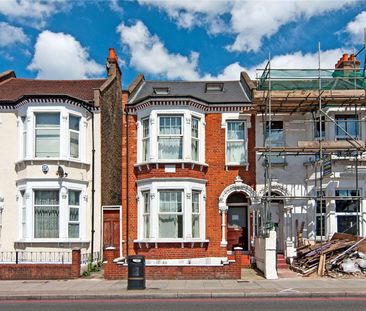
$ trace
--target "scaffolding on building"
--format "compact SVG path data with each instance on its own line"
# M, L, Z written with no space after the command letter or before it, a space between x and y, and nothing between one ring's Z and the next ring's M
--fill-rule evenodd
M324 200L337 199L351 200L357 204L356 208L357 212L356 231L358 235L365 235L360 224L361 201L362 197L359 185L359 161L365 159L366 153L365 140L359 140L360 125L364 120L356 119L358 129L356 136L329 115L330 108L339 107L357 115L360 107L366 107L366 82L365 69L360 68L360 62L355 59L363 52L365 53L364 67L366 63L366 28L364 48L348 57L345 53L334 69L321 69L320 43L318 47L318 69L271 69L271 58L264 69L257 71L256 112L261 115L263 127L263 147L256 147L256 151L260 158L264 158L264 190L262 200L263 208L258 233L265 235L272 226L269 216L269 210L271 203L280 200L314 200L320 203L320 238L322 243L324 228ZM313 187L314 191L310 194L285 196L272 191L273 178L272 171L274 157L286 157L289 156L307 156L311 158L314 176ZM272 144L272 117L277 114L287 114L291 116L296 113L311 114L313 120L309 120L318 131L318 140L298 142L297 146L288 147ZM328 162L335 156L343 156L354 163L353 175L356 192L349 196L330 196L325 194L323 185L324 178L328 178ZM325 126L328 122L333 123L337 131L342 132L342 140L327 141L324 134ZM346 63L353 66L340 66Z

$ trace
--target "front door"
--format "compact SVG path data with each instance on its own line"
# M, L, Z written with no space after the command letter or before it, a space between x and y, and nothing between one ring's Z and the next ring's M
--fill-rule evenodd
M103 213L103 250L104 250L108 247L114 247L116 248L115 252L115 256L119 258L120 246L120 230L119 213L119 209L114 209L116 210L104 210Z
M237 192L230 195L228 198L226 203L228 207L227 216L227 234L228 250L232 250L236 247L241 247L244 251L248 251L249 232L248 215L249 201L247 197L242 193Z
M283 204L278 202L271 202L270 213L271 222L272 222L275 228L276 234L276 246L277 252L282 253L283 253L284 247L284 217Z
M236 247L240 247L247 252L248 249L248 228L247 219L248 215L246 206L241 206L230 207L229 205L228 212L228 228L227 232L228 250L232 250Z

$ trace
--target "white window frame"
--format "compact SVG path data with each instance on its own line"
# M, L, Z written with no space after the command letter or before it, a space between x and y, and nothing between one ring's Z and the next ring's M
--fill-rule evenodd
M192 116L191 121L191 157L193 161L199 161L200 155L199 156L200 150L200 119L195 116ZM192 158L194 157L193 152L193 144L196 143L197 143L198 146L197 157L196 159ZM194 136L193 133L193 126L194 122L197 122L197 136Z
M68 117L69 125L68 130L69 128L69 142L68 147L69 145L69 150L68 154L71 159L79 160L80 158L80 153L81 149L80 142L80 137L81 121L81 117L77 115L70 113ZM79 135L78 136L78 156L76 157L72 156L71 153L71 133ZM70 128L70 119L71 117L75 117L79 119L79 130L75 130Z
M226 119L225 136L225 161L226 165L231 166L235 166L244 165L248 163L248 135L247 124L245 120L231 119L227 120ZM243 162L230 162L228 158L228 156L227 147L229 142L244 142L245 154L245 158ZM240 122L244 124L244 133L245 137L244 139L236 140L229 140L228 137L228 124L231 123L238 123L236 122Z
M48 105L44 103L34 103L20 107L19 109L18 124L18 133L19 144L18 161L31 160L35 160L40 161L45 160L49 161L62 160L85 163L87 158L86 154L87 144L87 113L85 109L68 104L63 106L57 105ZM36 157L35 152L36 114L39 113L60 113L60 141L59 156L55 157ZM79 157L75 158L70 155L70 140L69 117L71 115L80 118L79 125ZM26 137L26 141L24 143L24 137ZM23 125L23 119L25 122Z
M161 161L178 161L183 160L184 151L184 115L175 114L173 115L158 115L158 134L157 138L158 142L158 160ZM160 156L159 145L159 140L162 139L170 139L168 138L176 139L180 139L182 148L181 153L181 157L172 159L165 158L161 158ZM160 123L162 118L176 118L181 120L181 133L179 134L162 134L160 131Z
M355 189L351 187L347 188L336 188L334 193L335 197L334 202L335 224L335 232L338 232L338 217L341 216L356 216L356 220L358 215L358 227L360 233L362 229L362 227L361 229L362 223L362 199L360 199L359 210L358 212L337 212L337 197L336 192L339 191L357 191L357 189ZM358 189L358 194L361 196L361 189ZM340 202L343 199L339 199ZM357 225L356 223L356 227L357 229Z
M29 181L25 180L20 183L18 187L18 215L19 215L17 224L18 232L18 242L27 243L27 242L32 243L36 242L43 243L49 243L87 242L87 221L88 223L87 213L89 213L87 209L86 193L87 189L85 182L69 182L63 181L61 189L58 180L38 181ZM34 217L35 208L34 203L35 198L33 192L39 190L58 190L60 195L59 200L59 238L35 238ZM79 238L69 238L68 234L69 214L68 195L68 190L80 191L79 223ZM23 232L22 221L22 217L21 219L23 205L21 197L21 191L25 191L26 211L26 224L24 228L25 232Z
M343 132L338 125L337 118L342 117L356 117L356 119L352 122L356 122L357 135L356 136L352 136L356 139L360 139L361 133L361 129L359 119L360 121L360 116L357 114L336 113L335 113L335 115L334 119L336 124L334 124L335 129L334 131L336 140L345 140L350 138L348 135ZM348 130L347 126L346 125L345 131L347 132L351 135L352 135ZM343 122L350 123L353 121L344 121L343 119ZM337 135L337 131L341 132Z
M81 191L79 190L68 189L68 238L71 239L79 239L80 237L80 207L82 198L81 195ZM80 193L79 194L79 205L71 205L69 202L69 196L71 191ZM78 231L78 237L70 237L69 225L78 225L79 230ZM78 220L70 220L71 210L72 208L78 210Z
M148 162L150 158L150 121L149 117L148 117L141 120L142 130L142 161L144 162ZM145 134L145 128L147 125L147 131L148 135L146 137ZM146 149L145 147L146 144ZM146 154L145 152L146 150Z
M146 190L141 192L142 196L142 202L143 208L142 206L143 230L143 238L145 239L149 239L151 235L151 216L150 197L150 191L148 190ZM145 225L146 221L145 220L147 217L149 220L149 228L146 228ZM148 213L147 211L148 209Z
M198 179L183 180L179 179L171 179L161 180L149 179L138 181L138 221L137 240L134 242L151 242L155 243L174 242L205 242L206 227L205 210L205 187L206 181ZM160 212L159 207L160 199L158 194L162 191L182 191L183 238L159 238L159 216ZM196 191L200 193L199 201L200 209L199 217L200 225L200 233L198 238L192 238L192 191ZM149 192L150 198L150 238L144 238L144 202L143 193L145 192Z
M163 110L161 108L151 107L137 113L137 165L148 163L180 163L185 162L201 164L205 164L205 117L204 113L197 109L173 109L170 107ZM159 133L159 116L182 116L182 159L159 159L158 141ZM192 141L191 124L191 120L193 117L199 119L199 157L198 161L192 160L192 150L191 145ZM150 143L150 156L147 162L145 161L143 155L143 127L142 123L145 118L149 118L149 123L150 129L149 133Z
M44 158L49 159L60 158L61 148L60 149L61 143L61 113L59 112L35 112L34 115L34 123L33 146L33 150L34 158L37 159ZM58 155L42 157L43 156L37 156L36 143L37 145L37 130L58 130L59 136L58 151ZM58 127L42 127L38 128L37 125L37 115L41 115L44 114L53 114L58 115L59 119L59 122Z

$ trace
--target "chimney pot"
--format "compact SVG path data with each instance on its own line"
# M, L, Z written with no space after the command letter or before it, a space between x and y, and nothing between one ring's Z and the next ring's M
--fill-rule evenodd
M344 54L343 55L343 61L348 61L348 54L346 53Z
M108 58L111 60L113 60L117 61L118 59L117 55L114 49L115 48L109 48L109 54Z

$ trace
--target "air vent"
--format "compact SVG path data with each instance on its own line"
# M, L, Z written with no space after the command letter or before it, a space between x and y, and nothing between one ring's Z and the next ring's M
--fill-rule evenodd
M168 95L170 90L169 89L168 87L156 87L158 88L153 88L154 92L154 94L159 95Z
M206 83L206 92L221 92L223 91L224 83Z

